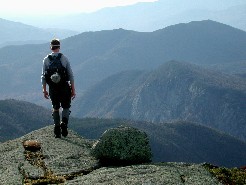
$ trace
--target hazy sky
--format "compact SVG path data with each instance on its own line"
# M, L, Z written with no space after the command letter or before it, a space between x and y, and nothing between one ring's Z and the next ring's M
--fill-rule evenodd
M76 13L87 12L92 12L100 9L106 7L122 6L127 5L134 4L138 2L149 2L158 1L156 0L63 0L65 1L57 0L5 0L1 2L0 11L0 17L12 16L39 15L51 15L49 14L56 15Z

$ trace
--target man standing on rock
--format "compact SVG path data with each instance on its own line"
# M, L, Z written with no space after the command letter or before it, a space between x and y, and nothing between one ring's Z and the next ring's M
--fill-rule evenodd
M50 48L53 52L44 58L43 63L42 74L41 79L44 98L49 99L50 96L53 108L52 116L54 121L54 133L56 138L60 138L62 134L65 138L68 134L67 128L70 112L69 108L71 107L71 99L74 99L76 95L75 93L74 76L67 57L60 53L60 41L57 39L53 39L50 44ZM62 118L60 121L60 114L59 110L62 106ZM49 87L49 93L46 88L47 83Z

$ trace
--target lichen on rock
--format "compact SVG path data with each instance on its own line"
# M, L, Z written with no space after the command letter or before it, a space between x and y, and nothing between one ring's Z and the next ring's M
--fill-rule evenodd
M104 132L100 139L93 147L92 154L104 164L110 165L129 164L135 164L149 162L151 161L151 150L148 137L146 133L139 130L135 128L130 127L120 126L120 127L109 129Z

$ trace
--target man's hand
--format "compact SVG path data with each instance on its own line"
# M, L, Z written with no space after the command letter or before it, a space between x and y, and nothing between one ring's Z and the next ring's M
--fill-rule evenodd
M43 91L44 97L44 98L49 99L49 93L47 91Z
M72 90L71 95L72 101L76 96L76 94L74 90L73 92Z

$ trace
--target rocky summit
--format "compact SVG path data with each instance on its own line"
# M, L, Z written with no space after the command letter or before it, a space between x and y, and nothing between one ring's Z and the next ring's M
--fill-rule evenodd
M78 184L86 185L97 184L161 184L200 184L205 185L220 184L205 168L202 164L172 163L160 163L156 164L152 163L147 163L135 165L119 166L102 166L96 158L91 155L92 147L97 141L83 138L71 130L69 130L69 135L65 138L58 139L53 137L53 126L50 126L34 131L20 138L3 143L0 144L0 184L7 185L19 185L23 184L27 185L40 184L67 184L71 185ZM34 141L39 143L42 146L36 150L25 150L23 143L27 141Z
M53 136L53 126L49 126L26 135L18 139L7 142L0 145L0 150L1 154L0 161L0 181L4 184L35 184L48 183L52 184L63 183L68 179L74 176L82 175L91 171L97 167L98 163L96 159L90 155L90 149L94 141L87 140L82 138L72 131L70 131L69 137L58 139ZM35 140L41 143L41 149L34 152L24 149L22 144L27 140Z

